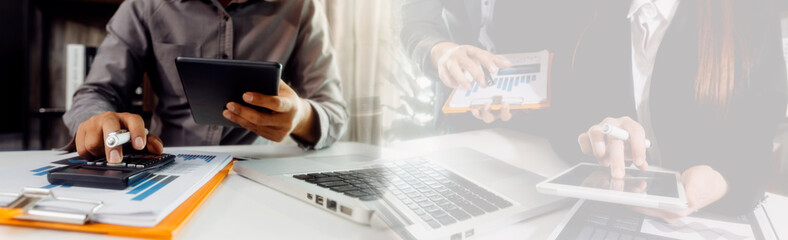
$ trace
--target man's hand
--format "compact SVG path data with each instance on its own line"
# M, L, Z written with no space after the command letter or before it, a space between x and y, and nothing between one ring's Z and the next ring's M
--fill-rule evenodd
M244 93L243 98L246 103L272 110L272 113L264 113L238 103L231 102L226 105L227 109L222 112L223 116L229 120L236 123L260 136L273 141L280 142L291 134L308 143L316 143L319 136L319 127L312 106L305 100L300 98L284 81L280 80L279 96L273 96L250 92Z
M485 50L469 45L460 45L450 42L442 42L435 45L431 50L430 55L431 61L438 71L439 78L447 87L454 88L460 86L466 89L471 89L473 83L466 78L466 73L470 75L476 83L483 87L487 87L487 82L483 72L480 66L484 67L491 73L497 73L499 69L508 68L511 63Z
M496 111L491 110L491 104L486 104L480 109L472 109L471 112L474 117L488 124L494 122L499 119L502 121L506 122L512 119L513 115L510 109L510 103L504 102L500 110Z
M138 114L109 112L109 111L94 116L79 125L75 138L75 144L79 155L84 158L90 159L108 156L106 160L110 163L121 163L123 154L123 146L117 146L113 148L106 147L105 140L109 133L122 129L126 129L130 132L132 145L135 150L141 150L146 149L153 154L161 154L163 150L163 145L161 139L151 134L145 135L145 128L143 119Z

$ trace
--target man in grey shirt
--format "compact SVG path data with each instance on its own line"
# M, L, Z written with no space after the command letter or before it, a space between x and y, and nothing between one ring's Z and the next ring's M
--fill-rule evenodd
M344 132L347 120L346 106L341 94L341 85L327 30L327 20L318 2L309 0L266 1L260 0L127 0L119 8L107 26L108 35L101 45L86 81L75 94L73 107L65 114L64 121L75 139L75 146L81 156L90 158L107 156L110 163L119 163L122 159L122 147L105 148L103 139L111 132L121 129L129 129L133 148L160 154L164 144L169 146L235 144L250 144L259 136L278 142L290 136L304 148L324 148L336 142ZM180 56L281 62L284 66L278 97L249 92L243 95L244 102L271 109L272 113L259 112L237 103L228 103L222 115L245 128L199 125L194 122L173 60ZM144 123L139 115L123 113L129 107L124 105L147 71L154 90L158 98L150 133L146 138Z

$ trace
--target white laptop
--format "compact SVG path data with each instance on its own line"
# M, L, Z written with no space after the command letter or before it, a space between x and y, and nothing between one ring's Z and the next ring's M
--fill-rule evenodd
M541 194L536 191L535 185L546 178L510 165L479 152L464 147L432 153L425 156L395 160L367 159L360 155L271 158L236 162L233 169L241 175L343 218L360 224L390 228L404 239L467 239L491 230L551 211L568 204L563 198Z

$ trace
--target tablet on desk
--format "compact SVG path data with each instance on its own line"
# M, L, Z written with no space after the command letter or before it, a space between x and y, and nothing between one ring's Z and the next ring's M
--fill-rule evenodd
M235 127L240 126L222 117L222 112L228 102L234 102L248 106L261 111L271 111L264 108L251 105L244 102L241 96L246 92L255 92L268 95L278 95L279 83L282 68L280 63L237 60L214 59L178 57L175 62L195 122L199 124L228 126Z
M622 179L612 179L610 169L611 168L588 163L581 163L554 177L537 184L537 190L543 193L569 197L637 206L670 210L685 210L688 206L683 185L680 181L680 176L677 172L650 170L646 171L632 168L626 168L626 177Z

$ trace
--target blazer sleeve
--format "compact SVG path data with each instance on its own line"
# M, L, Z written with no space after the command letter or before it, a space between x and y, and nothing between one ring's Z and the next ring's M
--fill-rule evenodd
M416 62L419 68L425 72L436 72L430 61L430 52L433 46L441 42L450 41L447 28L442 18L444 7L441 0L405 0L402 5L401 11L402 27L400 34L401 40L406 52L411 59Z

